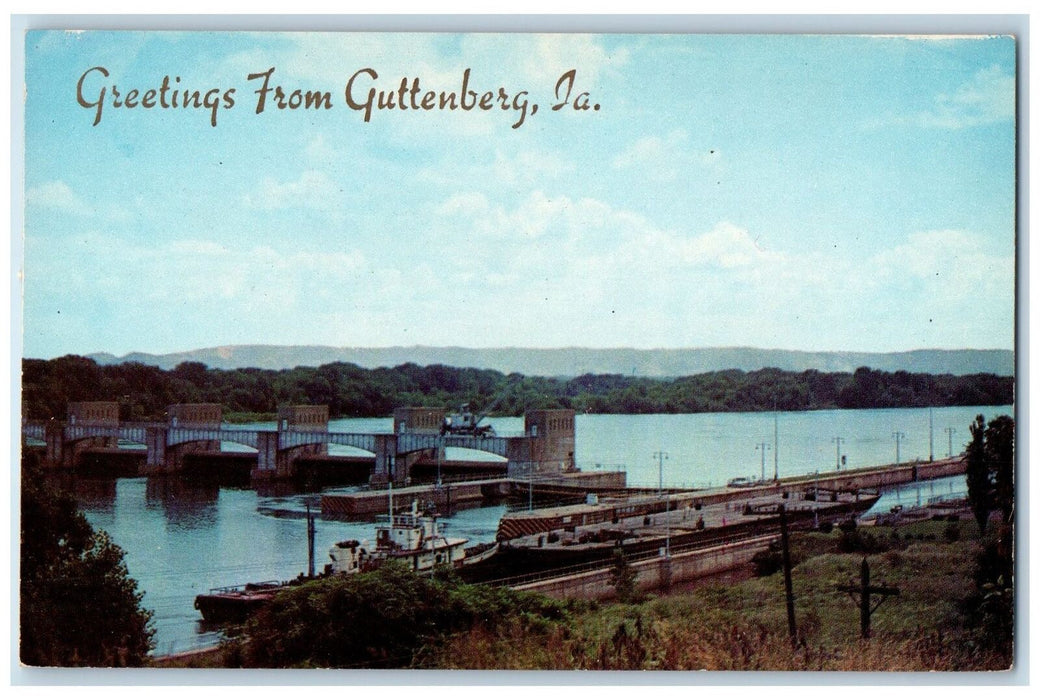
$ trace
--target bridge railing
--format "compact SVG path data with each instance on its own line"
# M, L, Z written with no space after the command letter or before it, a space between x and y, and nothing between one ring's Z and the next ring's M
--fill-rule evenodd
M26 437L40 440L44 440L46 427L45 421L23 421L22 428L22 434Z
M368 452L375 453L376 449L377 434L358 433L329 432L327 442L330 444L342 445L357 448ZM302 442L298 444L306 444Z

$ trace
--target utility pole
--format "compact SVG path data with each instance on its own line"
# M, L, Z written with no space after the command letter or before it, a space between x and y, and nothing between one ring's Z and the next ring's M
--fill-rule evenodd
M779 482L778 471L778 417L776 400L774 400L774 443L773 447L774 457L774 482Z
M670 557L670 492L666 497L666 515L665 519L666 523L666 540L665 547L666 557Z
M841 465L841 444L845 439L841 437L836 437L832 438L832 442L836 443L836 471L840 471Z
M312 579L315 575L315 538L316 532L315 519L311 511L310 504L307 504L306 510L307 522L308 550L308 577Z
M870 637L870 619L871 615L887 597L900 595L899 589L882 585L870 586L870 572L866 556L864 557L861 566L860 584L839 585L836 589L848 593L853 600L858 604L860 611L860 626L862 638L866 639ZM872 605L871 595L878 595L882 597Z
M900 442L901 438L906 438L905 434L899 431L896 431L891 434L895 438L896 444L896 457L895 466L899 467L900 461Z
M929 462L934 461L933 436L934 427L933 414L933 409L929 406Z
M445 446L444 437L442 436L438 439L437 454L437 486L439 489L442 485L442 456L444 453Z
M659 450L652 455L659 460L659 476L658 495L663 494L663 461L668 459L668 453Z
M765 453L769 448L768 442L763 442L756 444L756 451L761 451L761 480L764 484L765 480Z
M952 434L956 432L956 429L952 427L948 427L944 429L948 436L948 457L952 457Z
M788 526L785 507L782 502L778 508L780 520L782 553L787 617L789 637L793 648L797 649L797 630L795 618L794 599L791 571L791 562L789 544Z

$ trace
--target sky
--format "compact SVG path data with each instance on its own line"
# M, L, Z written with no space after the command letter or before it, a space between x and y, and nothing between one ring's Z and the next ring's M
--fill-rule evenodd
M280 344L373 347L404 345L679 348L742 345L799 350L892 352L923 348L1014 348L1015 339L1015 41L1008 37L930 37L803 35L380 34L147 32L32 32L26 36L23 356L42 358L102 351L163 353L234 344ZM166 77L169 89L214 95L217 107L140 106L146 91L159 91ZM460 92L468 68L468 90L507 95L488 109L436 109L440 92ZM329 96L315 108L278 109L274 87ZM432 110L397 108L401 80L418 80L417 101L433 90ZM370 88L394 99L394 108L362 110ZM262 76L271 68L263 110L258 112Z

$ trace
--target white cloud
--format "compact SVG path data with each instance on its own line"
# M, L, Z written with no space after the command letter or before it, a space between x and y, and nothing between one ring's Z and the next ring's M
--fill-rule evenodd
M721 163L721 154L718 148L691 145L687 133L682 130L673 130L663 137L655 135L640 137L613 158L612 165L614 169L631 169L639 172L640 177L647 177L659 181L673 181L684 175L688 176L719 167Z
M509 186L531 186L537 183L544 183L547 179L556 178L574 172L576 168L573 163L564 159L557 153L533 150L520 151L512 157L500 150L496 150L493 171L497 182Z
M60 210L77 214L86 214L91 213L91 208L62 180L52 180L30 188L25 192L25 198L27 205Z
M766 246L759 234L725 220L699 232L663 228L644 215L589 198L574 199L535 191L509 208L489 202L483 195L459 194L446 201L441 210L452 230L470 232L473 240L490 244L465 247L465 254L441 268L444 278L463 286L463 294L502 314L484 318L480 335L473 336L472 323L446 317L430 334L441 342L480 344L480 338L493 337L501 344L536 345L588 344L601 346L633 344L667 346L732 344L819 349L888 349L950 346L949 337L964 337L964 346L997 347L1008 345L1013 318L1014 258L984 251L984 236L962 231L919 231L868 258L849 258L837 249L787 250ZM447 293L442 281L427 290L432 299Z
M924 283L932 297L937 296L952 303L970 303L972 298L987 299L987 304L1002 296L1012 299L1014 288L1015 261L1013 255L1000 255L987 252L985 240L980 235L958 230L934 230L913 233L900 245L877 254L870 262L876 277L886 283L895 284L904 279Z
M599 38L586 34L541 34L532 37L533 46L524 46L519 50L519 62L505 64L518 66L523 76L534 84L543 85L551 89L564 73L572 69L576 71L575 85L586 91L598 86L600 77L609 70L616 71L628 62L629 52L624 49L609 53Z
M976 73L970 81L961 86L952 94L942 94L936 97L936 111L921 116L922 125L956 129L988 124L1015 119L1015 76L1005 75L999 66L991 66Z
M246 206L269 210L292 208L307 208L319 210L334 210L337 206L339 188L333 180L322 171L309 170L302 173L296 181L280 182L272 178L264 178L255 194L247 195L245 201Z
M1006 74L999 66L995 65L978 71L966 82L950 93L940 93L935 96L929 109L906 115L896 115L890 114L866 123L864 128L875 129L893 125L910 125L925 128L957 130L1015 120L1016 85L1014 76Z

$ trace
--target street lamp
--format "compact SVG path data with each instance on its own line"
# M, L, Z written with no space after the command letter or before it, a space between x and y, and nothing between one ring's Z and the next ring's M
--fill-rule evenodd
M898 431L896 431L891 434L895 438L896 444L896 460L895 465L898 467L900 463L900 442L901 438L906 438L905 433Z
M948 436L948 457L952 457L952 434L956 432L956 429L952 427L948 427L944 429Z
M841 465L841 444L845 439L842 437L836 437L832 438L832 442L836 443L836 471L840 471Z
M757 444L755 450L761 452L761 482L765 482L765 452L771 448L767 442L762 442Z
M663 492L663 461L668 459L668 453L659 450L652 455L659 460L659 475L658 496Z
M438 490L442 485L442 458L445 448L444 436L440 436L438 441L437 452L437 484Z

